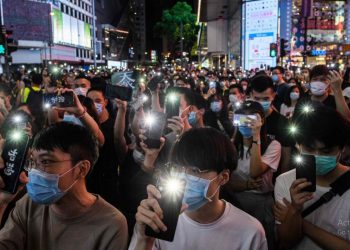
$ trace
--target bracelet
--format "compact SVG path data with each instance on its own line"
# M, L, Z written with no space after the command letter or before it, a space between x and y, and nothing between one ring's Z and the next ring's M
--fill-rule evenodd
M82 114L78 116L76 114L75 117L79 119L80 119L84 117L87 111L85 107L84 106L84 110Z
M254 144L261 145L261 141L260 140L254 141L253 139L252 143Z

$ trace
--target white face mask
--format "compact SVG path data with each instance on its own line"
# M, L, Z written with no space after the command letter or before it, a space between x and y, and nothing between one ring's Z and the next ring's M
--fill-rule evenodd
M103 110L103 105L99 103L94 103L97 111L98 115L102 115L101 114Z
M294 101L299 99L300 95L298 94L300 93L292 92L290 94L290 99Z
M229 97L230 102L233 104L239 101L238 100L238 99L236 95L232 94L230 94Z
M311 93L315 96L323 96L326 92L328 86L329 85L325 83L320 81L314 81L310 83L310 87Z
M86 96L88 89L87 88L77 87L79 88L75 88L74 91L76 95L79 95Z
M84 126L82 122L81 122L79 118L78 118L73 115L68 114L64 114L64 116L63 121L66 122L70 122L77 125L85 127Z

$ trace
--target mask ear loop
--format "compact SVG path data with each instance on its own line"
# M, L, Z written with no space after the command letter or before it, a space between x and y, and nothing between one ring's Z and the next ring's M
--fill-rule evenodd
M212 202L212 199L216 194L220 188L221 187L220 184L212 195L208 197L206 195L205 198L210 202ZM220 175L217 176L211 180L210 179L210 183L217 179Z
M68 188L61 192L67 193L65 192L67 192L76 184L79 178L75 180ZM59 174L59 178L65 175L78 166L79 166L78 164L72 168L64 173L60 175Z

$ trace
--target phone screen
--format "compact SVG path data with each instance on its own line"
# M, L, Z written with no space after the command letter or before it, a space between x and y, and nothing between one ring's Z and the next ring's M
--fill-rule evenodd
M295 156L296 166L296 179L300 179L303 178L307 179L307 181L312 183L312 185L305 188L301 191L308 192L315 192L316 190L316 170L315 155L302 154L300 155Z
M160 139L163 134L164 129L166 124L166 117L164 113L160 112L151 112L149 115L151 121L146 124L146 132L145 137L146 135L147 139L144 143L150 148L159 148L160 146Z
M1 170L0 174L5 184L5 186L2 190L13 194L17 192L18 187L20 183L19 178L21 172L23 171L27 154L30 139L28 135L22 131L18 130L14 130L7 133L4 148L2 155L5 165L4 169Z
M174 93L171 93L166 96L165 105L165 110L167 119L171 118L175 116L179 116L180 110L180 99L178 95Z
M255 115L250 115L238 114L234 114L233 121L233 125L236 126L246 126L248 122L249 124L249 120L248 118L252 119L257 120L257 116Z
M150 227L146 226L145 234L148 236L168 241L173 242L175 234L179 215L181 210L182 204L186 183L183 179L175 179L177 178L171 179L171 177L167 179L166 178L158 182L157 187L161 194L161 199L159 200L159 204L163 212L163 222L167 228L167 232L160 232L158 233L152 230ZM174 188L175 184L177 186L175 190ZM169 189L169 182L170 184L171 187Z
M125 101L129 102L133 99L132 98L133 89L130 87L117 86L115 85L107 84L106 87L106 91L105 93L107 98L111 99L115 99L116 98Z
M60 107L70 107L74 106L74 97L72 92L66 92L61 94L53 93L48 93L44 94L43 101L44 101L44 105L48 105L51 107L57 106Z

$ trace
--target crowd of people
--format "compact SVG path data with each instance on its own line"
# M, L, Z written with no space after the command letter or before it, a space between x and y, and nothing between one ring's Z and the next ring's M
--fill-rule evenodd
M74 69L57 72L44 67L40 73L19 68L8 77L0 77L0 152L3 152L10 131L15 128L14 118L20 116L25 125L22 129L31 139L18 190L14 195L0 190L0 249L222 249L350 249L350 192L344 183L350 183L348 176L350 161L350 67L341 73L322 64L294 71L280 67L258 70L227 69L147 67L138 70L138 75L134 80L132 97L129 101L107 97L106 90L108 85L113 85L116 72ZM184 194L173 242L149 237L146 228L150 228L155 232L166 232L168 225L163 221L164 211L159 202L162 195L159 189L159 172L167 171L170 166L185 182ZM165 128L155 147L148 144L147 120L151 112L166 113L165 103L170 94L180 99L178 116L168 117ZM298 156L314 155L316 183L304 178L297 178ZM73 96L73 105L48 107L44 105L44 97L47 93L62 95L67 93ZM0 158L0 173L9 166ZM316 188L312 191L304 189L314 184ZM239 115L247 119L237 123ZM1 177L0 189L6 185ZM336 188L341 181L342 192Z

